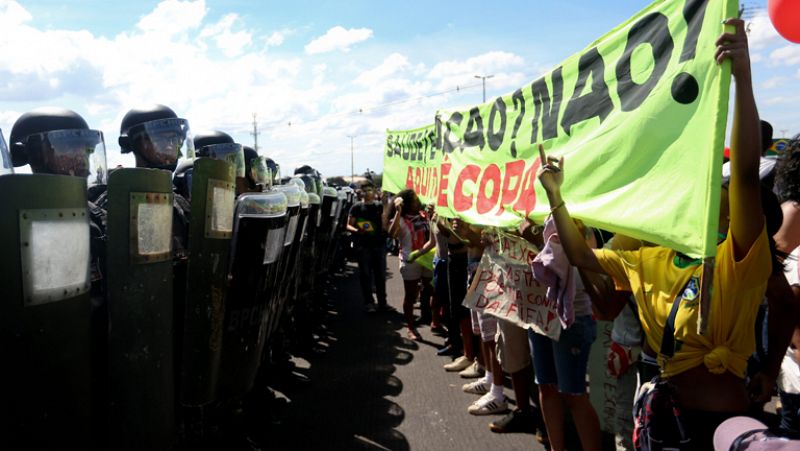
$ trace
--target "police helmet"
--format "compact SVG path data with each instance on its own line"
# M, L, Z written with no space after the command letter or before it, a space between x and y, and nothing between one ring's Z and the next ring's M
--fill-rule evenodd
M272 158L266 157L265 160L265 164L270 172L273 184L279 184L281 176L280 175L280 165L275 162Z
M41 107L21 115L13 125L10 136L11 145L10 149L12 163L16 167L30 164L31 172L86 177L90 185L105 184L107 175L105 148L102 132L90 129L86 121L77 113L69 109L54 107Z
M245 162L243 148L241 144L235 143L232 137L224 132L216 131L198 133L194 138L194 145L198 157L203 157L226 161L233 165L237 177L245 178Z
M120 128L120 136L118 140L122 153L128 153L132 152L145 163L147 167L174 170L179 159L194 159L194 150L190 127L186 119L179 118L171 108L158 104L133 108L126 113L122 120Z
M256 150L248 146L243 146L244 157L245 161L245 168L246 176L252 188L255 188L259 185L263 186L272 180L270 172L267 168L264 157L259 156Z

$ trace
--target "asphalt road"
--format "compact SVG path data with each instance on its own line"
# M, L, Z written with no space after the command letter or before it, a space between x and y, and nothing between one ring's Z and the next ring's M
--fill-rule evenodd
M388 259L388 275L387 288L390 305L396 310L391 312L367 314L363 310L355 264L348 264L343 271L335 275L327 294L331 305L325 331L320 332L320 343L328 349L325 354L298 361L299 370L313 379L307 388L279 387L291 401L286 409L280 426L273 428L273 440L267 449L310 450L543 450L532 434L495 434L488 429L489 422L501 416L473 416L467 413L467 407L477 396L461 392L463 381L457 374L445 372L441 367L450 359L437 356L435 350L442 345L443 339L432 334L427 327L419 328L424 341L417 342L406 339L401 313L402 287L396 256ZM507 387L506 394L513 399L513 392Z

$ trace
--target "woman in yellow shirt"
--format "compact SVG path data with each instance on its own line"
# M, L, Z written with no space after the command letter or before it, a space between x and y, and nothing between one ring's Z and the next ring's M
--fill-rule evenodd
M730 19L724 23L735 27L735 33L723 33L717 41L716 58L718 63L730 58L736 85L736 102L731 139L731 175L728 189L723 189L720 210L720 235L726 237L718 246L711 298L708 335L697 334L702 265L672 250L661 247L644 247L636 251L593 250L588 247L571 219L560 193L564 175L564 161L546 157L540 145L543 166L539 174L539 179L547 193L559 234L571 263L579 268L611 276L620 290L631 291L635 296L648 347L657 352L661 347L662 334L673 303L679 296L682 303L675 320L675 349L673 358L658 357L663 377L668 378L675 389L678 401L687 417L690 436L697 449L712 449L711 438L717 425L727 417L745 412L750 404L744 381L747 358L755 351L754 325L758 306L762 301L773 265L768 235L765 226L758 173L761 146L759 119L753 94L747 38L742 20Z

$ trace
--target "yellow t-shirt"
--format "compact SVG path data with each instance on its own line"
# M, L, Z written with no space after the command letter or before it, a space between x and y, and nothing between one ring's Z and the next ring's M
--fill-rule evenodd
M636 300L643 329L650 348L656 351L660 350L663 331L673 303L679 292L686 286L682 296L683 305L679 308L675 322L675 355L667 361L661 359L663 375L669 377L703 364L713 373L720 374L727 371L744 378L748 358L755 349L755 335L754 328L757 310L763 299L771 268L771 257L765 228L744 258L740 262L735 261L730 237L718 245L710 305L708 336L697 334L697 322L699 313L702 264L680 268L674 263L675 251L664 247L643 247L635 251L594 250L601 267L614 279L618 289L632 291Z

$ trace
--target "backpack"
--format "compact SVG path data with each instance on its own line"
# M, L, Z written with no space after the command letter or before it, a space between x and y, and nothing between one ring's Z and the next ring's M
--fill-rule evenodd
M650 382L643 384L634 403L634 422L633 441L634 449L638 451L659 451L688 449L691 444L691 439L688 435L684 420L681 416L681 412L673 390L669 383L657 376Z
M637 395L633 408L634 423L633 442L635 451L667 451L688 449L693 445L687 431L685 418L681 417L681 408L677 401L674 390L669 383L657 375L653 380L642 385ZM662 339L660 354L666 358L671 358L674 354L675 336L675 318L683 297L684 287L674 301L668 318L666 322Z

